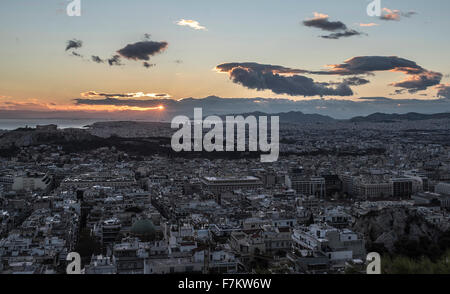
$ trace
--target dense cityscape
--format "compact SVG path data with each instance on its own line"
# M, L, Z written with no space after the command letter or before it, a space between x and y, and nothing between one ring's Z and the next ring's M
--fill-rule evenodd
M54 274L66 272L68 252L79 252L84 274L249 273L366 273L366 254L378 251L383 257L383 273L414 273L420 271L427 273L448 273L450 186L450 119L434 119L418 121L359 122L343 121L336 124L281 124L280 160L273 163L262 163L248 152L229 154L211 153L207 156L171 152L165 139L173 132L168 124L120 122L98 123L84 129L58 129L56 124L1 132L0 140L0 273ZM402 262L419 258L427 258L428 267L402 268ZM135 146L142 141L159 145L148 150Z

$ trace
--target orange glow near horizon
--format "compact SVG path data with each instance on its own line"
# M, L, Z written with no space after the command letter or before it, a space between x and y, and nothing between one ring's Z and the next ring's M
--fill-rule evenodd
M162 105L155 107L143 107L125 106L103 105L70 105L72 106L54 107L50 107L52 111L53 110L72 110L95 111L105 111L109 112L122 111L154 111L152 110L162 111L166 108Z
M165 110L165 106L161 105L153 107L143 107L127 106L105 105L80 105L66 104L56 105L53 103L40 103L34 99L30 99L29 101L21 102L8 102L0 103L0 108L4 110L17 110L40 111L77 111L98 112L102 112L131 111L160 111L160 112Z

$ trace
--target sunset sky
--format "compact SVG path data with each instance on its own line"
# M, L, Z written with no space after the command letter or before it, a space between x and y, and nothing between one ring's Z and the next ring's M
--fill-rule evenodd
M450 100L450 60L449 56L450 0L382 0L383 17L369 17L366 12L367 0L274 1L258 0L221 1L207 0L154 1L150 0L81 0L82 16L70 18L66 13L67 0L1 0L0 5L0 110L131 110L164 111L166 99L199 98L214 96L229 98L282 98L294 100L331 99L356 101L361 97L380 97L393 99ZM102 100L114 98L120 102L107 105L102 105ZM135 100L156 100L162 103L140 103Z

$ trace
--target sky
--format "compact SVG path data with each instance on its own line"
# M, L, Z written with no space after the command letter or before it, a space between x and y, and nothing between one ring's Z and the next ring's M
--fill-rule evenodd
M427 112L450 111L450 61L448 57L450 18L450 2L446 0L381 0L382 16L369 16L366 11L369 0L320 0L316 1L284 0L280 1L252 0L226 1L204 0L128 0L81 0L81 16L68 16L66 10L69 0L1 0L0 5L0 113L12 111L82 111L130 112L143 111L147 113L165 112L187 106L178 100L191 97L262 98L267 111L278 112L274 98L283 99L296 110L323 113L337 117L372 113L377 111L388 112L422 111ZM234 111L246 111L236 102ZM215 99L217 108L225 102ZM377 103L383 103L384 107L373 107ZM262 103L251 100L253 106ZM345 108L345 112L339 113L339 107ZM378 97L369 100L363 97Z

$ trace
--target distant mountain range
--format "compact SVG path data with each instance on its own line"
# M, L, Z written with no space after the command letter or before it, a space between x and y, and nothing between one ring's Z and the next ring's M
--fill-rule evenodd
M397 114L392 114L376 113L366 116L361 116L355 117L349 120L338 120L328 116L317 114L308 114L298 111L290 111L292 112L268 114L261 112L254 112L242 114L245 117L252 115L253 116L279 116L280 120L280 123L332 123L337 121L358 123L363 122L370 122L374 123L381 122L410 121L416 121L434 119L450 119L450 113L424 114L417 113Z
M290 111L292 112L276 113L270 113L270 114L262 112L253 112L249 113L239 114L245 117L250 116L260 117L261 116L278 116L280 119L280 123L328 123L333 122L337 120L329 116L317 114L306 114L302 112L298 111ZM238 114L229 114L235 116ZM226 116L222 116L223 119Z
M355 117L349 120L352 122L381 122L404 121L416 121L434 119L450 119L450 113L425 114L411 112L406 114L393 114L375 113L365 117L361 116Z

